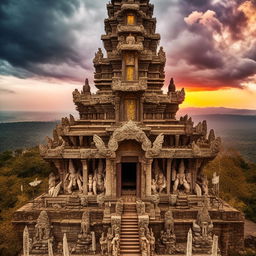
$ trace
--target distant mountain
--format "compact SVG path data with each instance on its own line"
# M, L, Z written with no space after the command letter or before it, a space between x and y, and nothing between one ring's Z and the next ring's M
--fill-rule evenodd
M245 115L256 116L256 108L255 110L245 109L236 109L230 108L218 107L200 108L191 107L189 108L181 108L178 112L178 116L183 116L187 114L190 116L201 115L241 115Z

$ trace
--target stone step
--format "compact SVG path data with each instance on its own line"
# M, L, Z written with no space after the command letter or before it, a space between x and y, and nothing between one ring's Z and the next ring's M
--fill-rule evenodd
M128 248L130 249L124 249L120 250L121 254L128 253L126 254L131 254L135 253L139 254L140 253L140 249L132 249Z

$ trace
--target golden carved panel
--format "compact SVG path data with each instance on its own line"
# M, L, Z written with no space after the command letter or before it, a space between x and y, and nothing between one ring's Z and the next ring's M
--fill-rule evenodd
M134 79L134 74L135 68L132 66L128 66L126 69L126 80L129 81L133 81Z
M127 25L134 25L135 23L135 16L132 14L128 14L127 17Z
M137 108L136 104L136 100L132 99L126 99L125 102L125 107L127 120L132 120L132 121L136 120L136 110Z

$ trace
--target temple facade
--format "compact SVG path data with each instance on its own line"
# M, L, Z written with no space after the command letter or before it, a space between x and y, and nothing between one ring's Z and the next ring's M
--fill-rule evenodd
M73 116L63 118L53 131L53 138L47 138L47 145L40 145L40 152L43 158L54 166L56 171L50 175L48 191L20 209L15 214L13 220L23 242L23 256L34 255L75 255L79 256L87 254L110 255L221 255L225 256L243 248L244 222L242 213L229 206L218 197L219 176L215 175L210 184L204 172L204 166L217 156L222 142L211 129L208 133L207 121L203 121L196 125L188 115L177 119L176 114L185 97L185 90L177 90L172 78L167 93L163 93L165 74L166 55L163 48L159 47L160 35L156 33L156 20L153 16L154 6L147 0L112 0L107 6L108 17L105 21L105 34L101 37L105 51L98 49L93 62L95 68L94 83L98 90L94 95L87 79L82 89L73 91L73 99L80 117L77 121Z

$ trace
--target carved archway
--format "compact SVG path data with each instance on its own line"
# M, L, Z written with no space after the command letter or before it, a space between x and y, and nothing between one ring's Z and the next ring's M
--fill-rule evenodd
M147 150L151 149L152 144L151 142L145 133L141 128L137 126L135 122L131 121L129 121L119 128L116 129L112 135L108 143L108 149L114 152L117 151L118 147L119 147L119 143L125 140L135 140L140 143L141 143L141 146L144 151L149 151Z

